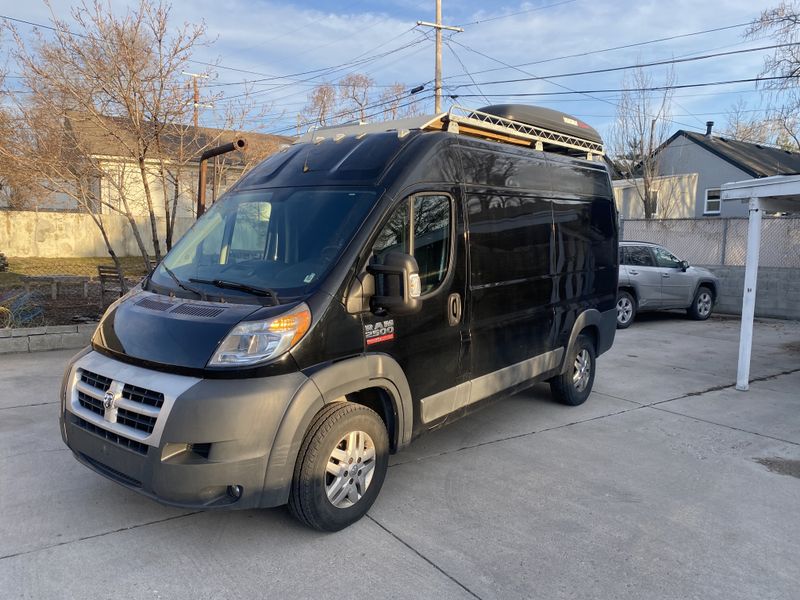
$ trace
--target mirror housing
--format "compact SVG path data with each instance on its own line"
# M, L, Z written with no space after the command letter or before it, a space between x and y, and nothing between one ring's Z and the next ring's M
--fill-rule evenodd
M682 260L681 263L681 268L684 273L688 269L690 265L689 265L688 261L684 260Z
M421 307L421 284L419 276L419 268L415 259L411 255L400 252L389 252L383 258L381 263L367 265L367 272L375 278L375 293L370 300L370 309L377 314L407 315L418 312Z

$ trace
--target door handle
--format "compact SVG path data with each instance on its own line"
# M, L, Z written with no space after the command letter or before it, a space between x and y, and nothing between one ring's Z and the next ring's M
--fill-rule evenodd
M670 274L666 273L662 273L662 278L669 278L670 276Z
M457 293L452 293L448 298L447 309L448 323L451 327L457 325L460 323L462 311L462 304L460 295Z
M638 271L634 270L628 269L628 273L631 275L638 275L639 273Z

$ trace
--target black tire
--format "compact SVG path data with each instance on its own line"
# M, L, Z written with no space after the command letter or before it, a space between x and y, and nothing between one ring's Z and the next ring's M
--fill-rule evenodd
M637 306L635 298L628 292L623 290L618 292L617 311L617 329L624 329L629 327L633 322L636 316Z
M297 459L289 500L289 508L292 515L305 525L321 531L338 531L357 521L367 513L380 491L388 469L389 441L385 425L379 415L365 406L348 402L336 402L322 409L307 431ZM328 497L327 487L342 477L336 478L327 471L328 463L340 443L347 443L344 438L351 432L364 432L374 448L374 464L371 479L366 485L362 495L353 503L348 493L341 501L352 503L347 506L337 506ZM349 478L349 485L354 494L358 491L357 479ZM345 484L350 472L343 470ZM341 461L345 469L349 468L347 463Z
M567 367L566 372L549 380L552 395L554 399L563 404L574 406L583 404L591 393L596 367L596 354L592 340L587 336L582 334L577 337L573 350L567 358ZM576 379L576 374L579 369L578 360L579 355L584 360L588 360L588 374L585 380Z
M689 317L694 320L705 320L709 318L713 309L714 297L713 292L708 286L700 286L697 291L690 306L687 310Z

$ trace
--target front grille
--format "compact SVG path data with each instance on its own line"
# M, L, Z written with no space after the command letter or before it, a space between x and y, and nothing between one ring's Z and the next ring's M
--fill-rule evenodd
M161 408L164 401L164 394L160 392L145 389L129 384L125 384L122 393L122 397L128 400L155 407L156 408Z
M77 394L79 404L83 407L99 415L103 416L105 411L102 401L87 394L79 390Z
M95 469L111 478L129 486L137 487L141 487L141 482L102 463L82 453L80 453L81 458L88 463Z
M88 385L104 392L108 390L112 382L112 379L84 369L81 369L80 374L80 380Z
M152 433L156 422L156 418L143 415L137 413L120 407L117 411L117 423L142 431L148 434Z
M110 431L101 428L75 415L71 415L72 423L88 432L98 436L108 441L143 455L147 454L149 448L147 445L132 439L127 438Z

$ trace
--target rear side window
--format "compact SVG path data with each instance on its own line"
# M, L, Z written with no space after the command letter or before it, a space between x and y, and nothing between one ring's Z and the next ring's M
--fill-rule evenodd
M428 293L436 289L446 276L450 259L452 220L452 202L448 195L426 194L411 197L400 204L392 214L382 230L373 246L373 256L379 258L392 250L411 254L417 261L422 286L422 294Z
M651 251L648 247L638 246L626 246L624 249L623 261L625 265L636 266L645 266L650 267L655 266L654 263Z
M551 269L553 218L549 201L534 197L490 194L476 194L469 197L468 202L470 241L470 260L473 285L482 285L514 281L549 275Z

